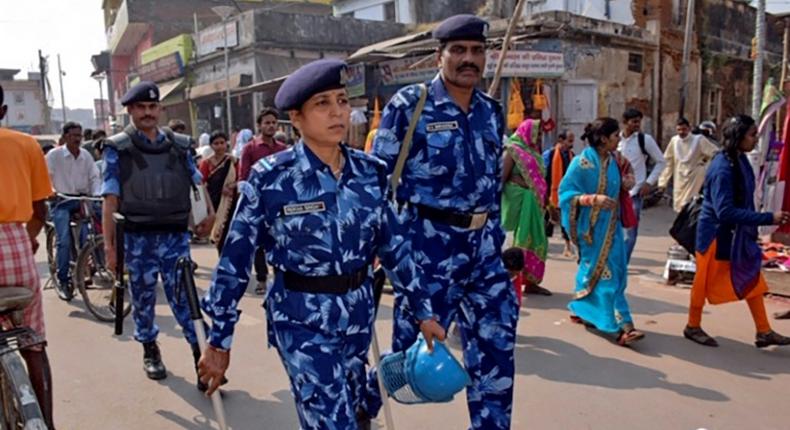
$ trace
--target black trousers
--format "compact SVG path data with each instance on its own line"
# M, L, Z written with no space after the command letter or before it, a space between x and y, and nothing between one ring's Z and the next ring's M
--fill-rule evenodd
M549 212L548 214L548 210L544 218L545 222L545 229L547 238L553 237L554 233L554 229L555 225L551 222ZM562 237L565 241L569 241L570 239L568 234L564 228L560 226Z
M268 267L266 261L266 257L265 252L263 248L258 248L255 253L254 260L254 264L256 275L256 281L265 283L267 279L268 273Z

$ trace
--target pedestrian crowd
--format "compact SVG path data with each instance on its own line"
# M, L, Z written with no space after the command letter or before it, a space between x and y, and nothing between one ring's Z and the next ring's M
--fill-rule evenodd
M569 309L571 320L608 336L618 345L629 346L647 336L636 328L626 294L629 263L636 245L643 206L652 195L670 189L676 213L702 195L695 246L697 267L684 336L702 345L717 346L716 340L700 328L703 305L746 300L756 326L755 346L790 345L790 339L773 332L766 316L757 226L790 224L790 212L761 213L754 210L755 177L745 155L757 144L755 120L740 114L724 123L720 148L715 124L703 123L696 135L686 119L677 120L677 132L663 152L653 137L641 130L643 113L629 107L620 119L595 118L580 137L585 149L574 154L575 133L561 130L555 143L544 152L541 119L526 119L508 138L500 103L477 88L485 69L487 22L470 14L447 18L433 32L440 71L431 81L402 88L386 105L367 154L343 143L350 130L351 107L346 89L347 66L342 60L318 60L302 66L285 80L275 97L276 108L264 108L256 118L257 134L250 129L202 134L195 143L180 120L159 128L159 89L153 82L139 82L122 99L132 124L109 138L70 122L62 126L64 144L44 155L32 137L0 127L0 181L8 188L0 204L0 285L26 286L36 293L25 313L25 323L44 336L41 295L33 258L40 230L49 216L56 232L56 292L69 301L71 235L69 222L81 206L67 196L103 196L101 218L107 267L117 266L116 241L123 241L136 339L143 347L143 369L151 380L168 376L157 341L159 329L155 321L156 286L159 280L194 358L198 389L210 395L226 383L239 307L255 267L255 292L264 295L269 346L277 350L290 382L299 422L302 429L368 429L391 393L380 386L387 368L367 365L380 287L374 280L383 272L394 289L392 350L380 358L384 364L422 344L435 352L454 323L462 340L470 429L508 429L512 419L516 327L523 294L552 295L543 285L550 238L558 226L564 242L563 255L579 260ZM178 290L177 260L189 256L191 235L210 238L220 257L202 304L209 345L201 352L185 298ZM53 429L50 369L45 347L24 354L32 382L49 427ZM277 124L284 113L301 137L290 147ZM123 237L116 237L116 213L124 217ZM205 204L205 214L197 219L195 204ZM0 120L6 112L0 87Z

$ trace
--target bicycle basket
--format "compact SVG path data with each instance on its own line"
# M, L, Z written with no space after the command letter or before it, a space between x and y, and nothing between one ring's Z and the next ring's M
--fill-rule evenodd
M378 377L381 378L385 388L390 397L396 401L403 404L416 404L427 403L428 401L418 396L412 389L408 382L406 372L406 354L403 352L397 352L382 357L378 371Z

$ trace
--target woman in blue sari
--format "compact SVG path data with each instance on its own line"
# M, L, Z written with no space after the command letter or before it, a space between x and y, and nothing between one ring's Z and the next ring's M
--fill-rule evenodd
M573 320L594 327L601 332L616 334L618 344L626 346L643 338L644 334L634 328L633 321L625 295L627 283L627 261L625 245L619 210L618 198L622 187L620 170L614 152L619 141L619 122L611 118L600 118L588 127L585 136L590 144L581 154L573 159L560 185L559 192L562 224L579 250L579 269L576 277L575 296L569 305Z

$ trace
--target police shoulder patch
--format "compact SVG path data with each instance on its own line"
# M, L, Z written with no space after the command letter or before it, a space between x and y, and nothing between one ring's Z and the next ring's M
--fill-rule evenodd
M260 159L253 167L256 171L265 172L272 171L275 167L280 166L295 160L295 152L290 148Z

